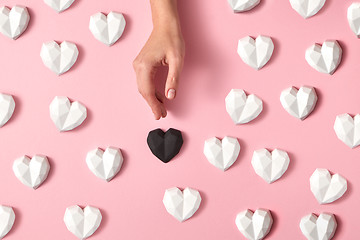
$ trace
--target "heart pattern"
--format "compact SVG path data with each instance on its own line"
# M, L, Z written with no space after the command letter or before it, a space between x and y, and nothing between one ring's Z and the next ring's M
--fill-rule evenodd
M0 93L0 127L1 127L7 123L12 116L15 108L15 102L12 96L10 95Z
M239 213L236 217L235 223L239 230L244 236L246 238L250 240L259 240L265 238L270 231L273 223L273 219L271 215L270 210L264 209L258 209L254 212L248 209Z
M358 2L353 2L349 7L347 13L347 17L351 30L355 33L358 38L360 37L360 3Z
M67 9L72 5L75 0L44 0L44 2L54 10L59 13Z
M27 156L23 156L15 160L13 164L13 171L16 177L25 185L34 189L37 189L46 179L50 170L50 165L48 160L46 156L40 155L34 155L31 159Z
M13 207L11 207L0 205L0 239L7 235L12 228L15 221L15 214L12 208Z
M332 239L336 231L337 225L337 223L334 215L333 214L325 213L321 213L318 218L315 214L310 214L305 216L301 219L300 226L300 228L304 236L309 240L328 240Z
M193 216L198 209L201 203L201 198L200 194L197 190L187 187L182 191L176 187L172 188L166 189L163 199L163 203L168 213L178 220L178 221L182 222L188 219Z
M113 45L122 35L124 31L126 24L125 18L124 18L123 14L111 11L107 16L100 12L95 14L90 17L90 21L89 28L92 33L96 39L105 44L109 46Z
M18 6L14 6L11 10L7 7L0 7L0 32L4 35L10 38L15 40L27 29L29 21L30 21L30 16L28 11L26 7Z
M301 15L305 19L315 15L316 14L322 9L326 1L327 0L290 0L290 3L293 9Z
M248 11L252 9L257 6L260 2L260 0L228 0L228 2L235 13Z
M334 125L334 129L336 134L338 138L351 148L354 148L360 145L360 114L354 115L356 116L352 117L348 114L342 114L337 116Z

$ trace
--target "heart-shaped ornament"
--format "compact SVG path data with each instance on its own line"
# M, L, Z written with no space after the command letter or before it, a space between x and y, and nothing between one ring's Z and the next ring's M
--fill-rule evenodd
M67 97L61 96L56 96L50 105L50 116L52 120L55 124L59 131L68 131L73 129L77 127L83 123L87 116L87 111L86 107L77 101L70 103L70 101Z
M30 20L30 16L28 11L26 7L18 6L14 6L11 10L7 7L3 6L5 7L0 7L0 32L4 35L15 40L25 31L27 27Z
M237 51L243 62L257 70L261 69L270 59L273 53L274 47L273 41L270 37L259 35L256 40L249 36L247 36L239 40L238 45L238 49Z
M221 140L215 137L210 138L205 141L204 148L204 154L210 163L221 170L225 171L226 170L233 165L234 162L236 161L240 151L240 145L237 139L230 137L226 136Z
M351 30L355 33L358 38L360 37L360 3L358 2L353 2L349 7L347 13L347 17Z
M348 146L351 148L354 148L360 145L360 114L354 115L356 116L352 117L348 114L342 114L337 116L335 121L334 128L336 134L338 138Z
M271 153L265 148L254 151L251 163L257 175L264 179L267 183L271 183L277 180L285 173L288 168L290 161L288 154L284 151L278 149L274 149Z
M15 221L15 214L12 208L7 206L0 205L0 239L1 239L8 234L8 233L12 228Z
M13 171L16 177L25 185L34 189L37 189L46 179L50 170L50 165L48 160L46 156L40 155L34 155L31 159L27 156L23 156L15 160L13 164Z
M232 89L229 93L225 99L226 107L228 113L232 119L235 124L242 124L247 123L253 120L262 112L263 106L262 100L253 94L248 95L241 89Z
M248 11L252 9L257 6L260 2L260 0L228 0L228 2L235 13Z
M100 12L93 15L90 18L89 28L92 33L96 39L105 44L109 46L113 45L122 35L126 25L126 22L123 14L111 11L107 16Z
M156 157L162 161L162 162L167 163L178 154L182 146L183 142L181 131L171 128L164 132L160 129L156 129L149 132L147 139L147 143L151 151Z
M316 105L317 101L317 95L315 89L312 87L306 86L302 86L299 90L294 87L290 87L282 91L280 98L281 103L284 109L291 115L299 119L304 120L314 109Z
M262 209L258 209L254 212L248 209L239 213L236 217L235 222L239 230L244 236L246 238L250 240L259 240L265 238L270 231L273 223L273 218L272 218L270 210Z
M79 52L77 47L74 43L63 41L60 45L54 41L48 41L50 42L43 43L40 55L45 66L51 70L58 75L60 75L68 71L75 63L78 57Z
M101 223L102 219L102 215L99 209L91 206L87 206L83 209L78 206L79 205L75 205L67 208L65 212L64 219L65 224L68 230L80 239L85 239L91 236L97 230Z
M123 157L119 148L109 147L104 151L98 148L97 148L87 153L86 162L88 167L94 175L100 178L109 182L120 170L123 163Z
M166 189L163 199L163 203L168 213L174 217L179 221L182 222L188 219L193 216L198 209L201 203L201 197L198 191L188 187L182 191L176 187L172 188Z
M324 5L326 1L327 0L290 0L290 3L293 9L301 15L305 19L310 17L316 14L321 10Z
M75 0L44 0L44 2L54 10L59 13L67 9L72 5Z
M314 172L310 178L310 187L312 192L319 203L322 204L331 203L342 197L347 190L347 180L339 174L335 174L331 176L330 172L326 169L322 169L318 168Z
M340 64L342 57L342 48L336 40L326 40L322 45L322 46L318 44L314 44L307 49L305 54L305 58L309 65L318 71L322 73L326 73L332 75Z
M325 213L321 213L318 218L315 214L310 214L305 216L301 219L300 226L300 228L304 236L309 240L328 240L332 239L336 231L337 225L337 223L334 215L333 214Z
M0 93L0 127L7 123L12 116L15 108L15 102L12 96L10 95Z

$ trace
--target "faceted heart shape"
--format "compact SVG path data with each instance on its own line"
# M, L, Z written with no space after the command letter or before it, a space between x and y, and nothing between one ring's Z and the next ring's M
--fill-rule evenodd
M345 178L338 174L335 174L331 176L330 172L326 169L321 169L317 168L310 178L310 187L312 192L317 200L320 204L324 204L333 202L343 196L347 189L347 182Z
M291 115L299 119L304 120L314 109L316 105L317 101L317 95L315 90L313 87L303 86L298 90L294 87L288 88L282 91L280 98L281 103L284 109Z
M50 165L48 160L46 156L40 155L36 155L31 158L25 156L21 157L15 160L13 164L13 171L16 177L25 185L34 189L37 189L46 179L50 170Z
M0 10L0 32L4 35L15 40L25 31L27 27L30 20L30 16L28 11L26 7L19 6L15 6L10 10L9 8L5 7L1 7Z
M327 0L290 0L290 3L293 9L301 15L305 19L310 17L318 13L324 5L326 1Z
M235 13L239 12L243 12L248 11L252 9L257 6L260 2L260 0L228 0L228 2Z
M274 47L273 41L270 37L259 35L255 40L249 36L243 38L239 40L238 45L238 49L237 51L243 62L257 70L261 69L270 59L273 53Z
M275 149L270 153L266 148L254 151L251 163L257 175L263 178L267 183L271 183L277 180L285 173L288 168L290 161L288 154L284 151Z
M354 148L360 145L360 114L358 114L353 117L352 117L348 114L342 114L337 116L335 121L334 128L336 134L338 138L351 148Z
M6 206L0 205L0 239L1 239L8 234L8 233L12 228L15 221L15 214L12 208Z
M262 112L263 106L262 100L256 96L252 94L247 96L243 89L232 89L227 96L225 100L226 105L226 109L228 113L236 125L237 124L242 124L250 122L254 119Z
M318 43L311 46L306 50L305 57L308 64L316 70L322 73L333 74L339 65L341 61L342 57L342 48L336 40L326 40L321 47Z
M163 203L168 213L174 217L181 222L186 220L193 216L193 215L198 209L200 205L201 201L201 197L198 191L188 187L183 190L183 192L176 187L172 188L166 189L163 200Z
M87 115L87 111L86 107L77 101L70 103L70 101L67 97L61 96L56 96L50 105L50 116L52 120L55 124L59 131L68 131L73 129L77 127L82 124L82 122L86 119Z
M107 16L100 12L95 14L90 17L90 21L89 28L92 33L96 39L105 44L109 46L113 45L122 35L126 25L125 17L120 13L110 12Z
M227 136L222 139L222 141L215 137L210 138L205 141L204 148L204 153L209 162L216 167L224 171L231 167L236 160L239 154L240 150L240 144L236 138L228 137Z
M123 161L123 157L119 148L109 147L104 151L98 148L97 148L87 153L86 161L88 168L98 177L104 180L109 181L120 171Z
M15 103L13 97L10 95L0 93L0 127L7 123L12 116L15 108Z
M59 13L67 9L72 5L75 0L44 0L45 3L57 12Z
M65 224L68 230L80 239L85 239L91 236L97 230L101 223L102 217L101 213L99 209L91 206L87 206L83 209L76 205L67 208L65 212L64 219Z
M300 224L300 228L304 236L309 240L328 240L332 239L336 231L337 225L337 223L335 217L333 214L325 213L321 213L318 218L315 214L310 214L302 218Z
M75 63L78 57L79 53L76 44L65 41L60 44L60 45L54 41L48 41L50 42L43 43L40 55L45 66L51 70L58 75L60 75L68 71Z
M356 34L359 39L360 35L360 3L358 2L353 2L349 7L347 13L347 17L351 30Z
M272 216L271 215L270 210L262 209L257 209L254 213L250 210L249 209L239 213L236 218L235 222L239 230L244 236L246 238L250 240L259 240L265 238L266 235L270 232L273 222Z
M147 138L147 142L150 149L153 154L164 163L167 163L178 154L182 146L183 142L183 140L182 135L180 131L172 128L171 128L166 132L164 133L161 129L157 129L150 131Z

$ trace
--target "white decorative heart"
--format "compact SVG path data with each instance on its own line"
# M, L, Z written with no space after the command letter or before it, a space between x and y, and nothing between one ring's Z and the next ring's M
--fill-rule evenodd
M312 87L307 86L303 86L298 90L294 87L290 87L282 91L280 98L281 103L284 109L291 115L299 119L304 120L314 109L316 105L317 101L317 95L315 89Z
M77 46L73 43L68 42L64 40L60 45L54 41L48 41L50 42L43 43L40 55L45 66L51 70L58 75L60 75L68 71L75 63L78 57L79 52Z
M23 156L15 160L13 164L13 171L16 177L25 185L34 189L37 189L46 179L50 170L50 165L48 160L46 156L40 155L34 155L31 159L27 156Z
M288 168L290 161L288 154L284 151L278 149L274 149L271 153L265 148L254 151L251 163L257 175L263 178L267 183L271 183L277 180L285 173Z
M67 9L72 5L75 0L44 0L44 2L54 10L59 13Z
M262 112L263 106L262 100L253 94L247 96L243 89L232 89L229 93L225 99L226 109L228 113L236 125L237 124L242 124L250 122L254 119Z
M315 214L310 214L305 216L301 219L300 226L300 228L304 236L309 240L328 240L332 239L336 231L337 225L337 223L334 215L333 214L325 213L321 213L318 218Z
M0 32L4 35L15 40L25 31L27 27L30 20L30 16L28 11L26 7L18 6L14 6L11 10L7 7L3 6L5 7L0 7Z
M55 124L59 131L68 131L73 129L77 127L83 123L87 116L87 111L86 107L77 101L70 103L70 101L67 97L61 96L56 96L50 105L50 116L52 120Z
M110 12L107 16L100 12L91 16L90 19L89 28L92 33L96 39L105 44L109 46L113 45L122 35L126 25L126 22L123 14L115 12Z
M270 232L273 222L273 218L272 218L270 210L262 209L257 209L254 213L250 210L248 209L244 211L239 213L236 218L235 222L239 230L244 236L246 238L250 240L259 240L265 238L268 233Z
M15 221L15 214L12 208L6 206L0 205L0 239L1 239L8 234L8 233L12 228Z
M7 123L12 116L15 108L15 102L12 96L10 95L0 93L0 127Z
M163 203L168 213L175 217L178 221L182 222L188 219L193 216L193 215L198 209L200 205L201 201L201 197L198 191L188 187L183 190L183 192L176 187L172 188L166 189L163 199Z
M82 210L78 205L74 205L67 208L65 212L64 219L65 224L68 230L80 239L85 239L91 236L97 230L101 223L102 219L102 215L99 209L91 206L87 206Z
M88 168L98 177L109 182L120 170L123 163L123 157L119 148L109 147L104 151L98 148L97 148L87 153L86 161Z
M222 139L222 141L215 137L210 138L205 141L204 148L204 154L210 163L221 170L225 171L226 170L233 165L234 162L236 161L240 151L240 145L237 138L233 138L227 136Z
M358 2L353 2L349 7L347 13L347 17L351 30L356 34L359 39L360 35L360 3Z
M260 0L228 0L228 2L235 13L239 12L243 12L248 11L252 9L257 6L260 2Z
M342 48L336 40L326 40L321 46L318 44L314 44L307 49L305 54L305 58L309 65L318 71L322 73L333 74L339 65L341 61L342 57Z
M237 51L243 62L257 70L261 69L270 59L273 53L274 47L273 40L269 37L260 35L254 40L251 36L247 36L239 40L238 45L238 49Z
M327 0L290 0L290 3L293 9L301 15L305 19L310 17L316 14L321 10L324 5L326 1Z
M358 114L353 117L352 117L348 114L342 114L337 116L334 125L334 129L336 134L338 138L351 148L354 148L360 145L360 114Z
M322 169L318 168L314 172L310 178L310 187L312 192L317 200L320 204L324 204L333 202L343 196L347 189L347 180L340 175L339 174L335 174L331 176L330 172L326 169Z

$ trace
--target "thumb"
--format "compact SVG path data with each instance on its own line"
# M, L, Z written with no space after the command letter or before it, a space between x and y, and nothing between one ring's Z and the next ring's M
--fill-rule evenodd
M169 59L168 63L169 65L169 69L166 83L165 90L165 96L170 100L175 98L176 96L176 92L178 87L179 81L179 76L182 69L182 62L181 60L173 59Z

